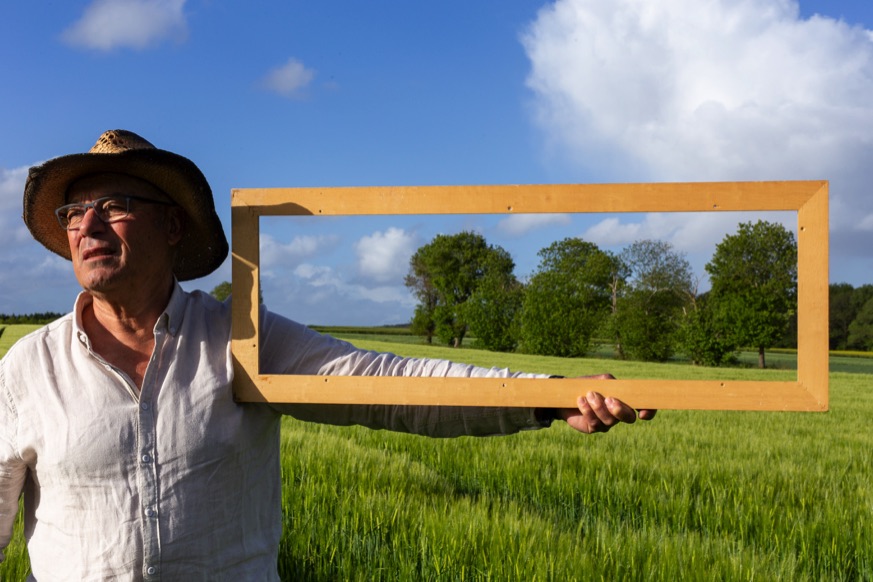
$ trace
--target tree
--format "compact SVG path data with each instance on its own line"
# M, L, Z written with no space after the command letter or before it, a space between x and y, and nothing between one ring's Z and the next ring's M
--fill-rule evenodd
M433 306L425 304L419 304L415 309L413 317L409 327L412 334L424 337L428 344L432 344L434 336L436 332L436 325L434 319Z
M468 330L468 302L485 280L491 280L493 284L510 286L516 282L513 273L514 263L509 254L502 248L488 245L481 235L470 232L464 232L454 235L437 235L432 242L419 248L410 260L410 270L404 282L420 300L413 322L415 328L436 336L442 341L456 347L460 346Z
M691 267L684 255L675 251L670 243L662 241L643 240L635 242L622 252L619 258L630 274L626 289L616 298L611 327L613 335L620 343L619 352L632 358L647 361L665 361L673 355L678 341L677 334L686 308L695 294Z
M521 337L524 351L535 354L574 357L583 356L589 351L593 334L600 327L610 311L612 278L615 271L616 258L598 248L595 244L575 238L568 238L553 244L539 252L541 260L537 270L526 286L521 316Z
M755 223L741 223L736 234L727 236L717 246L712 259L705 267L710 276L715 323L719 329L730 331L736 344L758 348L759 367L765 367L765 349L771 347L783 337L792 315L797 310L797 247L793 234L781 225L760 220Z
M436 332L435 312L438 302L438 294L432 283L432 277L425 262L424 253L418 252L410 260L410 270L405 280L405 284L412 289L419 301L416 307L410 327L411 333L424 337L430 345Z
M847 283L829 284L829 349L834 350L846 349L850 325L857 313L852 304L853 286Z
M210 293L211 295L219 301L222 302L226 301L231 295L231 291L232 291L230 282L224 281L215 286Z
M210 294L219 301L224 302L232 295L232 286L230 282L224 281L215 286L210 292ZM262 289L259 288L259 303L263 304L263 294Z
M734 363L737 359L737 347L734 335L717 324L714 311L709 300L709 294L705 293L695 298L687 309L686 314L678 333L680 346L695 365L718 366Z
M868 284L855 288L847 283L838 283L829 285L829 327L830 337L829 346L831 350L842 350L860 347L856 345L852 345L849 340L851 325L859 315L863 307L873 296L873 285ZM859 338L856 333L855 339Z
M474 347L494 351L513 351L517 347L519 339L519 326L518 317L521 309L524 293L524 287L515 279L507 280L501 277L486 277L468 301L465 310L470 333L475 339L473 343Z
M855 318L849 326L849 332L847 341L847 345L852 348L868 351L873 350L873 297L862 306Z

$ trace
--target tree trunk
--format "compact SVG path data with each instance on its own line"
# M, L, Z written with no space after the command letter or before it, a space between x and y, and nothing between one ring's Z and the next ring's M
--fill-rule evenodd
M758 354L758 358L759 368L763 369L764 367L765 369L765 350L762 346L761 348L760 346Z

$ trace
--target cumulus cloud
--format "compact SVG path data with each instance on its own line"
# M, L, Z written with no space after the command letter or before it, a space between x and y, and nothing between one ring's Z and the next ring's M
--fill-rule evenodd
M297 267L293 272L297 277L304 279L309 286L322 289L322 293L345 296L349 298L360 299L375 303L394 303L409 307L415 304L407 290L402 286L391 286L391 285L371 287L355 283L348 283L343 276L331 267L305 263ZM311 303L320 302L321 296Z
M9 169L0 168L0 230L3 234L4 249L9 250L14 246L19 246L32 240L29 233L21 219L22 211L22 198L28 170L28 166L19 168Z
M515 214L499 221L496 227L504 233L511 236L520 236L532 231L553 226L565 226L571 223L571 218L568 214L552 213L543 213L539 214Z
M398 228L392 227L383 232L376 232L371 235L362 237L354 246L358 262L358 272L361 276L381 283L394 282L401 282L409 267L409 261L418 246L418 240L416 236Z
M684 0L642 1L559 0L541 10L521 39L532 65L527 82L535 97L535 116L551 153L571 168L584 169L599 180L638 181L829 179L831 184L833 247L839 251L858 244L858 237L841 238L843 232L866 233L873 220L873 199L867 193L873 170L873 38L869 30L827 17L800 18L797 3L789 0L708 1Z
M281 243L268 234L262 234L260 238L260 265L262 269L269 269L275 267L294 267L319 254L334 249L339 241L339 237L335 235L324 235L314 236L308 235L295 237L288 243Z
M267 89L287 98L297 98L302 96L304 90L311 82L314 79L315 71L306 67L302 62L292 57L285 64L270 71L263 80L262 84Z
M341 268L305 262L292 269L291 274L284 273L266 282L265 300L272 310L306 324L337 325L369 325L394 324L409 321L416 302L406 288L401 285L382 285L370 286L360 283L351 282Z
M0 232L3 251L0 255L0 270L4 274L0 279L0 313L28 313L48 311L65 312L71 308L73 300L80 289L74 278L69 261L51 253L34 240L22 220L22 198L28 170L28 166L11 169L0 168Z
M62 39L70 45L101 51L108 51L118 48L146 49L168 40L183 41L187 36L187 22L183 10L186 0L94 0L85 10L81 18L62 33Z
M760 220L782 224L788 230L796 233L796 213L788 212L758 212L754 213L732 212L720 213L651 213L638 220L609 217L588 228L580 237L605 247L623 247L640 240L669 240L677 251L692 253L702 252L710 255L727 234L735 234L741 222L753 222Z

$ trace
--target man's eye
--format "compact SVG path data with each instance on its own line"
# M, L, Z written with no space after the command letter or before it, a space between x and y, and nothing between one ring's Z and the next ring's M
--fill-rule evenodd
M66 218L69 220L77 220L84 216L84 208L71 208L66 210Z
M110 214L121 214L126 213L127 209L123 201L115 200L110 200L103 203L102 208L103 212Z

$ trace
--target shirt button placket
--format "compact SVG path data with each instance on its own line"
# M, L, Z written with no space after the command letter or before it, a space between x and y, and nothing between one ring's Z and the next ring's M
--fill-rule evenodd
M143 575L146 580L160 580L160 570L159 565L161 561L159 499L157 484L157 470L154 453L156 437L153 407L149 402L143 401L139 407L139 439L138 464L142 506L143 564Z

